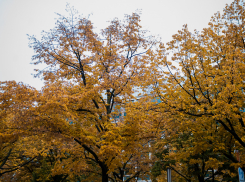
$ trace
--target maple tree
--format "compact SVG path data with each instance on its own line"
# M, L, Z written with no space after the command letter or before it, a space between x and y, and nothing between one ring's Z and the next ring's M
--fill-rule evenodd
M70 17L61 16L57 22L55 28L48 32L44 32L41 40L37 40L34 36L30 36L30 45L36 53L33 57L34 64L46 64L48 69L37 70L37 75L44 77L45 85L36 101L37 105L33 114L33 127L38 128L39 133L46 133L42 140L46 137L46 145L54 146L60 151L51 175L68 175L70 180L80 175L86 175L84 180L91 181L91 179L105 182L109 181L123 181L127 170L127 181L146 175L150 172L149 157L150 145L146 145L151 138L145 136L143 120L138 118L133 120L129 117L131 110L127 110L127 115L122 118L117 117L130 103L134 97L134 89L146 79L151 59L150 51L156 43L153 37L147 35L140 25L140 18L138 14L126 15L124 21L112 20L107 28L103 29L99 35L94 32L92 23L87 18L77 18L75 9L69 7Z
M4 82L0 82L0 98L1 102L0 109L0 178L1 181L29 181L32 177L35 182L35 174L44 168L43 160L44 156L41 154L45 154L47 155L46 151L48 150L47 145L42 145L43 139L47 137L44 129L40 134L40 128L36 122L35 124L35 112L37 104L37 100L40 94L38 91L31 87L22 83L17 83L14 81L6 81ZM53 181L57 181L58 175L50 177ZM48 157L52 154L50 151ZM39 126L43 126L40 122ZM46 176L42 176L43 179Z
M208 28L206 28L201 32L196 31L191 34L186 24L177 34L173 35L173 40L168 43L166 49L162 43L158 51L158 56L153 64L159 68L157 72L160 76L151 81L157 96L162 100L160 113L168 113L166 116L164 131L165 139L159 143L163 142L162 148L166 148L175 152L170 152L164 156L164 160L174 160L178 163L171 167L177 167L184 172L188 180L191 180L197 170L196 180L200 181L204 181L208 170L213 169L218 170L216 179L226 174L220 174L218 169L222 169L228 159L231 167L226 168L230 176L234 175L234 168L232 173L232 167L245 169L244 152L245 143L244 138L245 131L244 118L244 44L244 18L245 14L243 1L235 0L231 5L227 5L222 16L218 11L212 18ZM240 162L233 153L235 149L240 151ZM168 60L168 53L172 57ZM195 168L191 169L192 164Z
M0 82L0 98L1 102L0 107L0 118L1 122L0 127L0 178L3 178L7 181L13 178L11 172L15 172L15 176L17 179L19 175L18 173L20 169L32 162L36 159L36 156L32 156L32 157L24 155L24 150L22 145L20 145L21 140L29 135L32 129L27 127L32 121L32 109L34 105L35 100L38 93L34 88L27 86L22 83L17 83L14 81L6 81L4 82Z

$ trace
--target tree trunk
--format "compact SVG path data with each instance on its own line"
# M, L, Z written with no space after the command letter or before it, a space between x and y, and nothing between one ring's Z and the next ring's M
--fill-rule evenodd
M200 175L198 175L198 181L201 182L205 182L204 177Z
M107 167L103 167L102 170L102 182L108 182L108 173L107 175L108 169L105 168Z

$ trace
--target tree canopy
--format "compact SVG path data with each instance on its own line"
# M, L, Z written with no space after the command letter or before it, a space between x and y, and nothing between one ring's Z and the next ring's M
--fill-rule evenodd
M244 1L236 0L231 4L226 6L223 13L217 13L212 17L208 27L201 31L189 32L187 24L173 36L173 40L165 45L141 27L139 13L126 14L124 20L113 19L102 32L95 32L92 22L87 18L79 17L75 9L68 6L69 17L60 15L53 29L43 33L40 40L33 36L29 36L30 46L34 51L33 62L37 67L35 76L43 78L46 85L39 91L25 84L12 81L0 82L0 181L100 181L105 182L134 181L151 178L152 181L166 181L166 169L170 168L174 171L173 176L174 181L237 181L237 170L239 166L245 171L244 153L245 149L244 96L244 54L245 50L244 31L245 20ZM41 70L39 65L46 65Z
M177 34L173 35L173 40L167 44L167 48L161 46L159 50L159 54L154 64L159 66L161 70L160 76L155 81L154 88L156 95L162 100L160 112L168 112L169 114L167 118L164 132L166 137L163 145L174 152L162 155L164 160L173 160L177 163L171 167L179 167L186 175L186 179L192 180L194 173L199 181L204 181L207 177L207 173L212 170L218 181L223 174L228 172L230 176L234 176L238 167L244 168L243 152L245 147L244 138L245 131L244 124L244 35L244 1L234 1L231 5L227 5L222 15L218 12L212 18L208 28L204 28L202 32L195 31L191 34L186 24ZM240 159L237 159L234 149L240 151ZM225 173L223 168L227 162L230 163L227 168Z

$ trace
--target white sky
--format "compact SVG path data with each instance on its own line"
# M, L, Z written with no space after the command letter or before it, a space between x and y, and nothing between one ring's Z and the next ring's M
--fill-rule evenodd
M146 0L61 0L0 0L0 81L11 80L21 81L25 83L40 89L42 85L42 81L38 78L34 78L31 74L36 66L30 64L31 56L35 53L28 46L28 39L26 34L40 36L42 30L48 30L54 27L55 19L57 16L55 13L65 14L65 10L67 2L86 17L91 14L90 18L98 30L104 28L108 25L107 21L111 20L115 17L122 19L125 14L130 14L138 9L142 10L141 18L143 29L149 30L152 35L159 35L164 43L168 42L177 31L181 29L183 24L188 24L190 30L206 28L212 15L218 11L222 12L223 9L227 3L230 4L233 0Z

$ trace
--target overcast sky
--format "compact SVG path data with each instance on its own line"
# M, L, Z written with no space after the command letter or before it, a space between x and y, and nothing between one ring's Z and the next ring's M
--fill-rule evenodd
M149 30L152 35L159 35L165 43L171 40L173 34L177 33L177 31L181 29L183 24L188 24L189 30L201 30L207 26L212 15L218 11L222 12L223 9L227 3L230 4L233 0L146 0L62 0L0 0L0 81L11 80L21 81L25 83L40 89L42 85L42 81L37 78L33 78L32 74L35 66L31 64L31 56L35 53L28 46L28 39L26 34L40 36L41 30L48 30L54 27L56 15L55 12L65 14L66 3L68 2L78 10L80 14L86 17L90 14L90 18L97 30L104 28L108 25L108 21L116 17L123 20L124 14L130 14L138 9L142 10L141 18L143 29Z

